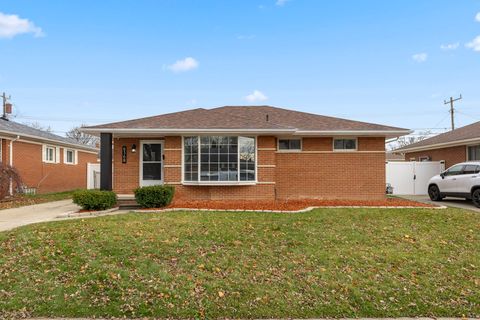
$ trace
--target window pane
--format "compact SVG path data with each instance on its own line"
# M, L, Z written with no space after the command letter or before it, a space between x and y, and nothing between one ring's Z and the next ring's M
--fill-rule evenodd
M480 145L476 146L469 146L468 149L468 159L469 161L480 160Z
M300 150L301 148L301 140L299 139L279 139L279 150Z
M356 140L352 139L347 139L349 140L345 140L345 149L356 149Z
M344 149L344 140L339 139L335 139L334 142L334 149L340 150Z
M240 163L240 181L255 181L255 139L250 137L239 137Z
M457 175L461 173L463 168L463 165L456 165L458 166L451 167L446 173L446 175Z
M355 150L356 148L356 139L334 139L334 150Z
M184 181L198 181L198 137L184 137Z
M67 151L67 157L66 161L69 163L73 163L74 162L73 157L73 151Z
M289 140L279 140L279 150L288 150L289 148Z
M144 162L155 161L161 161L161 144L143 144L143 160Z
M161 172L162 164L160 163L144 163L143 166L143 180L161 180Z
M296 150L300 150L301 148L301 144L300 140L290 140L290 149Z
M475 165L466 165L464 169L463 170L463 174L475 174L477 170L477 166Z

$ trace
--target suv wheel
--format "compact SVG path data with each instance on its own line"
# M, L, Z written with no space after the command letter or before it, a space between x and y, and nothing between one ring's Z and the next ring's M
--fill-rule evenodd
M477 189L473 191L472 196L472 201L475 206L480 208L480 189Z
M428 194L431 200L434 201L441 201L442 199L439 188L435 185L431 185L428 189ZM479 200L480 202L480 199Z

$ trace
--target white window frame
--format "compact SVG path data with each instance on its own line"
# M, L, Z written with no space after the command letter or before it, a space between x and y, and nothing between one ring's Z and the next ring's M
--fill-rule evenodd
M241 135L223 134L219 133L214 136L227 136L246 137L250 137L254 138L255 148L255 180L247 181L243 181L239 180L235 181L200 181L201 153L201 147L200 138L203 136L211 136L215 134L191 135L186 135L182 136L181 159L181 185L192 185L211 186L248 185L256 185L258 182L258 141L257 136L251 135ZM195 135L198 139L198 146L199 150L198 163L198 181L185 181L184 176L185 165L184 152L184 141L185 137L194 137ZM237 156L238 166L238 179L240 179L240 155L239 151Z
M277 151L280 152L301 152L303 149L303 138L282 137L281 137L277 137ZM299 140L300 142L300 148L298 149L280 149L280 140Z
M428 156L420 156L418 159L419 162L428 162L430 161L430 157Z
M51 145L43 145L42 159L44 163L50 163L52 164L59 163L60 154L58 153L60 152L59 147L58 147ZM49 149L53 150L52 154L53 158L54 159L49 159L47 158Z
M64 154L63 156L64 160L64 164L73 165L79 164L78 163L78 159L77 161L78 155L78 154L77 150L73 149L64 148ZM73 161L71 162L68 161L68 152L72 152L73 155L72 158Z
M334 137L332 140L332 150L335 152L354 152L358 151L358 138L356 137ZM355 149L335 149L335 140L355 140Z

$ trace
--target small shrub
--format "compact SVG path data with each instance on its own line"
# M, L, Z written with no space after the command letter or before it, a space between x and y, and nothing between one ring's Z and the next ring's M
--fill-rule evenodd
M115 193L111 191L89 190L80 190L73 193L73 202L81 207L85 210L105 210L113 207L116 203L116 197Z
M174 192L174 186L162 186L158 185L156 186L151 186L141 187L134 190L136 200L138 204L145 208L157 208L164 207L170 204L173 198Z

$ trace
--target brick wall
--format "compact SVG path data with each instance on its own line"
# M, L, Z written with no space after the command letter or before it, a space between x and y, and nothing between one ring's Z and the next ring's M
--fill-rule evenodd
M246 186L193 186L181 185L181 137L173 137L157 138L165 140L164 149L165 156L164 165L164 180L166 184L176 185L176 199L192 199L211 200L224 199L245 200L262 199L260 200L311 198L339 198L374 199L383 198L385 194L385 159L384 138L378 137L358 138L358 151L352 152L333 152L332 138L325 137L317 138L310 137L302 139L303 152L276 152L276 137L260 136L257 140L257 174L258 184ZM120 194L131 194L139 184L139 162L140 142L141 138L135 139L114 139L114 191ZM121 146L126 144L128 151L128 160L126 165L121 163ZM130 152L131 144L136 144L139 151L135 155Z
M42 160L42 145L18 141L13 141L13 166L18 169L25 185L37 188L37 193L45 193L71 190L81 188L86 188L87 167L87 163L97 163L97 154L78 151L78 164L74 165L64 164L63 152L64 148L60 146L60 163L44 163ZM10 141L4 141L2 148L4 161L9 164L9 147Z
M466 157L466 145L461 145L463 146L458 146L438 149L407 153L405 155L405 160L410 161L413 157L417 161L419 161L421 157L429 157L431 161L438 161L445 160L445 167L447 168L457 163L463 162L467 160Z
M136 138L121 139L115 138L113 141L113 190L118 194L132 194L134 189L139 186L139 158L141 150L140 139ZM127 163L122 163L122 146L127 146ZM137 151L134 153L130 152L134 143L136 145Z

